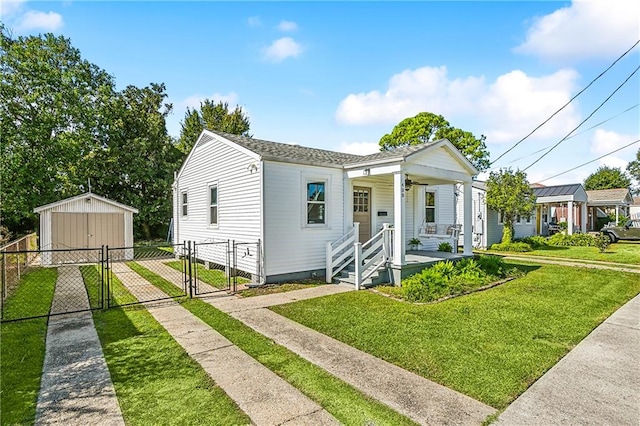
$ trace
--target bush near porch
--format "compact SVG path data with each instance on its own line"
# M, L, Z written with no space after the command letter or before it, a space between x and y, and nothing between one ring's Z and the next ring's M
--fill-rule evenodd
M428 268L403 280L400 287L394 287L386 286L377 288L381 292L413 302L431 302L444 298L464 294L505 278L521 276L523 272L506 264L500 256L480 256L475 259L464 259L455 263L448 261L439 262Z
M506 263L511 267L529 268L525 276L488 290L459 297L435 304L422 305L403 303L372 292L350 292L269 308L297 322L422 376L468 395L498 409L505 407L557 362L599 324L621 306L640 292L640 281L637 274L553 265L529 266Z

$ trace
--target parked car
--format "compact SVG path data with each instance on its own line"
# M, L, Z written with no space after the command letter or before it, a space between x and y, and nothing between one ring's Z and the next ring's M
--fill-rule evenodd
M640 240L640 219L633 219L628 221L624 226L613 226L607 225L602 229L602 233L609 238L613 244L619 240Z

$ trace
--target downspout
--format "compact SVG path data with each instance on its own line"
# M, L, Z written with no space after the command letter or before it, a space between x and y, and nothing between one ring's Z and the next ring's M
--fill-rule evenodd
M265 202L264 167L265 163L262 157L260 157L259 164L260 164L259 169L260 177L259 175L260 193L260 238L261 244L260 246L261 252L257 254L260 256L261 268L261 275L260 279L262 284L266 284L266 264L265 260L266 258L265 253L266 249L265 230Z
M180 199L179 182L177 177L177 173L178 172L174 171L174 194L176 202L175 208L174 227L175 228L173 244L179 244L179 220L180 214L179 205Z

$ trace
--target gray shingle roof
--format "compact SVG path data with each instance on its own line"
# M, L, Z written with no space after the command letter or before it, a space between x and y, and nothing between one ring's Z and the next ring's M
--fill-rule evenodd
M397 148L392 151L384 151L368 155L357 155L301 146L275 142L241 136L217 131L209 130L211 132L240 145L268 160L290 161L290 162L306 164L341 167L347 165L353 165L390 159L403 157L421 150L433 143L410 146Z
M533 188L535 196L537 197L562 196L563 195L573 195L581 188L582 184L569 184L565 185L547 186L543 187Z
M618 189L594 190L586 191L588 198L588 202L608 202L617 203L624 202L630 191L626 188L616 188Z

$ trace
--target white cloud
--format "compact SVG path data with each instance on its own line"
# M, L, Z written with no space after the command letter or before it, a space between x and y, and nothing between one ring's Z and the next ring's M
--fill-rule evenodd
M290 37L284 37L274 41L267 47L263 51L264 58L269 61L274 62L280 62L290 57L298 57L303 51L303 46Z
M21 11L26 0L0 0L0 12L4 20L5 19L11 17Z
M297 30L298 26L296 22L284 20L279 23L277 29L283 32L293 32Z
M335 151L352 154L363 155L372 154L380 151L380 147L378 143L374 142L351 142L353 143L344 142L337 147Z
M575 1L569 6L561 8L550 14L534 20L527 32L526 40L513 50L519 53L532 54L549 60L563 60L597 58L609 58L616 57L632 45L638 38L640 31L640 3L636 0L600 0L598 1Z
M55 31L63 26L63 19L61 15L52 11L48 12L36 11L26 11L18 20L16 30L19 32L23 32L33 30Z
M487 84L484 77L471 76L464 78L452 79L448 77L446 67L428 67L406 70L391 77L386 92L375 90L366 93L350 94L340 102L336 112L337 122L354 125L375 124L396 124L403 119L427 111L442 115L459 128L454 121L469 120L479 123L476 132L486 134L488 143L514 142L535 127L569 100L578 74L572 70L564 70L542 77L531 77L518 69L498 77L493 83ZM532 139L554 137L568 132L578 121L578 114L572 104L553 120L539 130Z
M595 132L592 139L591 147L591 151L595 156L600 156L629 144L635 140L639 139L640 135L627 135L599 128ZM625 169L629 161L633 159L638 148L638 145L633 145L605 157L599 160L600 166L619 167Z
M210 95L205 95L195 94L188 97L179 102L179 107L184 108L199 109L201 102L207 99L213 100L215 102L227 102L232 107L238 104L238 95L234 92L230 92L226 94L217 93L217 92Z
M248 18L247 19L247 25L251 27L258 27L262 26L262 22L260 17L258 16L252 16Z

